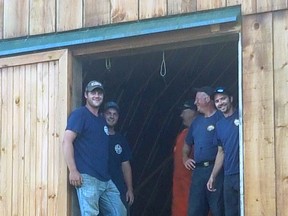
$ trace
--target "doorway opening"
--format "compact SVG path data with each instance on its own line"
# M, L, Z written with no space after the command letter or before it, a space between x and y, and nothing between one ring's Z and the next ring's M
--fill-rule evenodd
M205 43L195 46L179 46L167 47L163 50L159 48L152 51L147 50L123 55L110 55L98 57L88 57L82 59L82 69L83 89L88 82L93 79L100 81L104 84L105 92L105 101L114 100L119 104L121 110L118 130L126 136L132 150L133 158L131 162L133 173L133 181L135 196L135 201L131 209L131 215L146 216L161 216L171 215L172 176L173 168L173 152L176 136L183 127L178 108L185 100L194 98L194 88L208 85L213 87L224 86L234 93L234 98L238 100L238 39L210 43Z

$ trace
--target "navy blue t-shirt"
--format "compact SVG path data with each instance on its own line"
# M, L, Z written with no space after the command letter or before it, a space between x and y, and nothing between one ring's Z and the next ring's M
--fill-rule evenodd
M194 159L197 163L207 161L211 161L215 160L217 154L218 148L217 144L214 141L215 130L216 124L222 117L223 119L223 115L221 112L217 111L210 117L205 117L202 114L197 116L189 128L189 130L185 140L187 144L191 146L192 145L194 144Z
M122 162L125 162L131 160L131 151L128 143L124 136L117 132L113 135L109 135L109 168L112 180L115 184L122 196L122 197L125 196L127 189L126 184L125 186L124 178L122 170L122 165L121 167Z
M73 144L74 146L74 155L76 166L79 172L83 174L87 174L96 178L102 181L108 181L110 178L108 166L108 130L105 119L101 116L96 116L92 113L84 106L73 111L70 115L68 119L66 130L70 130L78 134Z
M221 146L222 146L225 154L224 159L224 173L225 175L229 175L238 174L239 172L239 115L238 111L235 111L232 115L226 118L221 119L216 125L216 135L217 143Z

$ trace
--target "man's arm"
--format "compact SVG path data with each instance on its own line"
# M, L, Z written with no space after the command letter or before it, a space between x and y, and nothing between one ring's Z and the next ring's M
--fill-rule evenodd
M185 167L189 170L193 170L195 167L195 161L191 158L189 156L191 152L191 146L189 146L186 142L185 140L184 143L182 151L183 163Z
M223 165L224 159L224 151L222 147L220 146L218 146L218 151L216 157L214 166L211 174L209 179L207 183L207 189L210 191L215 191L216 189L214 187L215 180L217 176Z
M64 136L62 144L63 151L65 160L69 170L69 181L71 185L76 186L80 186L82 183L82 178L78 170L77 169L74 157L74 148L73 143L77 135L76 133L70 130L66 130L64 134Z
M121 167L122 165L122 170L124 178L125 183L127 187L126 200L130 206L131 205L132 205L134 201L133 187L132 176L132 171L131 166L129 161L124 161L126 162L122 162Z

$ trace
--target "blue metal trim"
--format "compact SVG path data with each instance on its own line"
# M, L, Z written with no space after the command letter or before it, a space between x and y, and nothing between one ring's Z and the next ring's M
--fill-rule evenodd
M202 27L215 24L222 24L232 22L237 22L238 18L240 15L240 6L230 7L208 11L197 12L193 13L150 19L124 23L107 25L105 26L82 29L73 31L49 34L12 39L0 40L0 56L12 55L29 52L41 51L49 49L61 48L66 47L102 41L145 35L171 31L191 28L196 27Z

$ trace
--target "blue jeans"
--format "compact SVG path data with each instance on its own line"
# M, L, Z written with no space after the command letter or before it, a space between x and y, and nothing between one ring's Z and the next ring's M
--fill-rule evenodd
M223 170L219 172L219 173L216 179L215 185L216 191L212 192L208 191L207 186L206 186L213 168L213 165L206 167L196 167L193 172L192 176L192 180L190 188L189 200L188 207L188 216L208 216L209 208L213 216L223 216L224 214L223 186Z
M125 207L121 200L119 192L114 183L110 180L105 182L101 181L94 177L90 176L86 174L81 174L83 179L83 183L80 187L76 187L77 194L81 213L81 216L97 216L101 210L102 214L106 216L126 216L127 212Z
M240 179L239 174L235 174L233 175L228 175L224 177L224 193L225 211L225 216L240 216Z

